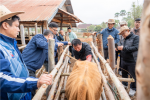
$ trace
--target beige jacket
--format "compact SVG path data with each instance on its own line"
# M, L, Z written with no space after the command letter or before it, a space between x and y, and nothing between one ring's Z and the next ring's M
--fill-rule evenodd
M140 28L136 30L138 31L136 33L135 30L137 29L133 28L132 27L131 32L132 32L136 35L140 36Z

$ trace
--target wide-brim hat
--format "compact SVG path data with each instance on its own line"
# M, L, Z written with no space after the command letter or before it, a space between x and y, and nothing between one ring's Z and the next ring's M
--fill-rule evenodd
M127 25L127 22L125 21L123 21L118 24L122 25Z
M12 17L12 16L24 13L23 11L12 12L3 5L0 5L0 22L1 22L7 19Z
M117 34L121 35L122 32L126 30L131 30L127 27L129 26L124 26L120 28L120 32Z
M109 19L107 23L114 24L115 24L115 20L113 19Z

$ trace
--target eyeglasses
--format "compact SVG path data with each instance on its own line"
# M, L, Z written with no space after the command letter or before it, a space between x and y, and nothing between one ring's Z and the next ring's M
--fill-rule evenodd
M52 28L52 29L57 32L59 31Z

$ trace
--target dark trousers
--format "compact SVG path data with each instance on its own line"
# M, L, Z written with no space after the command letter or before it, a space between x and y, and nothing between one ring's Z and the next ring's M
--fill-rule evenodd
M108 58L108 49L104 49L104 57L106 61Z
M129 76L132 77L135 81L134 83L133 81L130 85L130 88L136 91L136 79L135 72L135 68L136 62L127 62L122 60L122 64L121 62L122 65L120 66L124 67L122 68L128 71L127 73L126 71L122 70L122 77L124 78L128 78L128 72L131 73L129 75L131 74L133 76ZM126 82L122 82L123 84L127 86L129 84Z
M72 48L73 50L73 46L69 46L69 50L71 53L72 58L74 55L72 51L73 51Z
M28 68L29 74L29 76L34 77L36 77L35 72L29 69ZM33 90L31 91L32 97L33 98L36 92L34 91L36 90Z

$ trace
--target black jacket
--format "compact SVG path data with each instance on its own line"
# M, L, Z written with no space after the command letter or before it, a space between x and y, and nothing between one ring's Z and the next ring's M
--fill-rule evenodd
M127 36L124 40L123 46L123 50L121 52L122 57L124 61L131 62L136 62L138 49L139 41L139 36L134 34L134 33L131 32L129 36Z
M79 51L75 51L74 47L73 50L73 54L74 54L76 59L85 60L86 60L86 56L91 55L92 55L91 48L89 44L85 42L82 42L82 49L78 52Z

